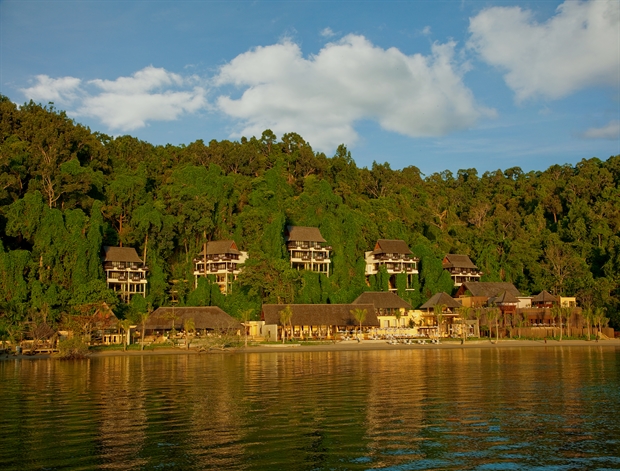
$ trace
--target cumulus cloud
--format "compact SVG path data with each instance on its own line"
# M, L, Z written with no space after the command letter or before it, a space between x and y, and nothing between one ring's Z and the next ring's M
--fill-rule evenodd
M259 135L267 127L278 133L295 131L305 137L318 149L331 150L341 143L353 144L359 138L353 126L359 120L375 120L384 129L413 137L438 136L473 126L481 116L493 116L494 112L476 104L472 93L463 83L462 78L465 68L454 61L455 43L433 45L431 55L405 55L396 48L384 49L375 46L362 36L348 35L339 41L327 44L318 54L304 58L298 45L287 40L279 44L256 48L238 56L221 68L214 81L217 86L234 85L244 90L240 97L220 96L216 102L220 110L242 122L239 135Z
M538 96L555 99L565 96L577 90L594 85L617 85L619 80L620 54L618 37L620 20L620 3L616 0L597 0L587 2L567 1L558 7L555 15L543 24L536 22L532 12L518 7L493 7L484 10L470 20L469 30L471 35L468 45L476 51L483 60L506 71L504 78L508 86L515 92L517 101Z
M593 139L597 139L620 140L620 121L616 120L612 120L605 126L598 128L591 128L587 130L583 133L583 138Z
M57 101L62 104L75 104L76 108L67 112L75 116L86 116L96 118L113 130L130 131L146 126L148 121L169 121L177 119L182 114L195 112L207 106L205 89L198 85L198 80L195 76L183 77L160 68L149 66L128 77L120 77L115 80L105 80L97 79L85 82L73 77L66 77L55 79L42 75L36 76L37 82L33 87L21 90L27 97L37 101Z
M81 91L80 88L81 80L73 77L64 77L56 79L50 77L46 75L39 75L35 77L37 82L31 87L19 89L27 98L35 101L44 103L51 102L64 105L69 104L76 100Z

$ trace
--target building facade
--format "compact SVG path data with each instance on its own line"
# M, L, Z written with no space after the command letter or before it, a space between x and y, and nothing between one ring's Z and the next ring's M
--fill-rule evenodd
M137 295L146 296L147 278L148 269L138 255L134 248L104 246L103 266L106 276L107 287L115 291L124 302L129 302L132 296Z
M479 269L471 260L467 255L449 254L444 257L442 264L444 270L449 272L455 287L458 287L467 282L479 282L482 275Z
M406 274L406 290L412 290L413 282L413 277L418 274L418 265L419 259L415 257L407 245L403 240L397 240L379 239L376 244L374 250L365 252L365 256L366 268L365 272L367 278L372 275L376 275L384 266L389 276L389 291L396 291L396 276L402 274Z
M332 248L322 236L318 228L314 227L288 226L286 232L286 238L287 249L289 253L291 267L300 270L306 270L319 273L329 276L331 263L330 254Z
M242 269L242 265L247 260L248 256L247 252L239 251L235 242L231 240L225 240L221 241L211 241L206 243L201 254L194 260L194 267L195 287L197 287L198 279L209 275L213 275L215 279L215 283L220 287L220 291L224 294L230 293L232 289L232 284L237 278Z

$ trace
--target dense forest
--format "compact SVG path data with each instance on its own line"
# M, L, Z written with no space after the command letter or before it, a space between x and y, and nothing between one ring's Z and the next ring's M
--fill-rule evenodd
M343 144L332 157L316 152L295 132L278 137L268 130L259 137L243 138L239 142L198 140L188 145L155 146L130 136L112 137L92 131L68 118L64 112L31 102L20 107L0 95L0 333L8 334L25 325L55 325L88 312L105 300L123 318L175 301L184 306L217 305L234 316L252 307L256 317L262 303L349 303L365 290L387 289L387 277L381 272L367 284L364 275L364 251L372 250L377 238L404 239L420 261L415 291L405 291L397 279L400 295L417 307L438 291L452 292L452 282L440 263L446 253L468 254L484 273L482 281L512 281L523 294L533 294L545 289L557 294L577 295L581 304L606 308L612 326L619 329L620 247L620 156L585 159L575 165L554 165L544 171L524 172L518 167L479 174L474 168L424 175L414 166L395 171L386 163L373 163L372 168L359 168ZM123 244L145 254L149 272L148 298L134 297L129 305L122 304L106 286L101 260L102 246ZM232 239L251 256L229 296L221 295L216 285L204 277L194 290L193 263L205 240ZM333 248L331 276L290 270L284 239L286 225L317 226Z

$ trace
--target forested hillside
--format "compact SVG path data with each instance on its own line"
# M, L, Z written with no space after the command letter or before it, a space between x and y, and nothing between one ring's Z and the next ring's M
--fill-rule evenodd
M613 326L619 329L618 300L620 281L620 156L584 159L576 165L555 165L544 171L525 173L518 167L479 174L474 168L425 176L414 166L393 171L387 163L374 163L371 169L359 168L344 145L331 157L316 152L295 133L277 137L271 131L239 142L198 140L185 146L155 146L129 136L114 138L85 128L53 108L30 103L19 108L0 95L0 320L3 331L29 321L53 324L68 316L83 313L102 300L112 304L122 317L169 303L172 289L181 305L218 305L233 315L252 307L257 314L261 303L349 303L363 291L385 289L387 281L381 273L366 286L363 256L379 238L404 239L421 262L416 291L399 293L418 306L436 292L452 290L450 276L442 271L441 260L446 253L468 254L484 273L483 281L511 281L524 293L537 293L545 288L557 294L578 295L581 302L606 307ZM150 271L147 300L135 296L131 306L121 306L106 286L101 261L102 246L121 244L144 254ZM205 240L234 239L240 250L248 250L250 258L231 295L225 297L205 278L194 291L192 262ZM331 277L290 270L283 236L285 225L317 226L334 251Z

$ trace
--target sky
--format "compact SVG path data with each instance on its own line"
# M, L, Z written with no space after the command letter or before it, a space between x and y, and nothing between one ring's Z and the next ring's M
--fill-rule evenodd
M19 105L31 100L65 110L70 117L96 131L115 136L128 134L153 144L188 144L200 139L204 141L258 137L269 128L280 138L291 131L298 134L318 152L333 156L338 145L345 144L359 166L388 162L394 170L415 165L426 175L443 171L476 168L480 173L519 166L525 171L543 170L554 164L573 164L595 156L603 160L620 153L620 0L563 1L371 0L226 1L0 0L0 92Z

